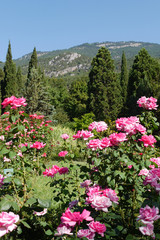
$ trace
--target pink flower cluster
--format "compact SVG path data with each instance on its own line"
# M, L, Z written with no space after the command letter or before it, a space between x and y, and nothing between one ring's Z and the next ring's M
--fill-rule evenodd
M95 139L91 140L87 143L87 147L92 149L93 150L101 149L101 150L108 147L115 146L119 145L120 143L128 140L125 133L114 133L110 135L108 139L107 137L100 139L102 140L98 139Z
M149 172L144 181L143 182L143 183L145 186L149 184L150 185L155 188L156 191L159 192L160 192L160 182L159 184L160 176L160 168L154 168L150 170L149 171Z
M155 103L157 103L157 99L156 99L152 97L148 98L144 96L140 98L137 102L138 106L141 107L142 107L148 110L157 110L158 105Z
M158 158L151 158L150 161L156 163L159 169L160 167L160 157L156 157Z
M87 239L94 240L95 234L97 233L101 235L103 237L106 230L106 228L104 224L102 224L99 222L98 221L94 222L93 218L90 215L90 211L87 211L85 208L82 213L78 212L71 212L69 208L62 214L61 221L62 223L58 226L57 231L58 232L54 235L57 236L61 236L65 234L69 235L73 235L73 233L71 232L75 226L76 225L80 225L84 220L89 222L91 223L87 224L89 228L87 229L80 229L77 233L77 237L80 238L86 237Z
M159 209L157 207L153 206L153 208L152 208L147 205L145 208L141 208L140 210L140 214L137 219L138 222L140 220L144 225L145 223L145 225L139 228L139 229L143 235L145 235L152 236L154 239L155 235L153 231L154 229L153 223L154 225L154 221L158 220L160 217L159 213Z
M6 213L8 212L3 212L1 213L0 214L0 237L1 237L8 233L13 231L13 230L17 228L17 224L16 226L15 222L16 224L19 220L19 215L16 215L12 212Z
M77 139L82 138L85 140L89 140L87 139L94 136L94 134L89 131L86 130L85 132L83 129L81 131L79 130L76 135L73 135L73 140Z
M140 124L139 120L140 119L135 116L130 116L132 117L124 118L120 118L116 120L116 126L117 130L125 132L126 134L133 135L139 132L142 134L145 134L146 132L146 128L142 125Z
M157 142L153 135L148 135L150 136L146 135L143 135L140 140L139 138L138 140L143 142L144 146L147 147L149 146L154 147L154 145L153 144Z
M17 109L17 107L25 106L28 104L24 101L26 101L26 99L22 97L23 98L17 98L14 96L12 96L8 98L5 98L3 102L1 104L3 107L4 108L8 106L9 104L11 107L11 109Z
M105 212L108 212L108 209L111 205L112 207L112 202L118 204L118 202L119 198L118 198L116 193L115 190L110 189L110 188L103 190L99 187L101 186L91 186L93 187L88 187L86 190L88 191L86 192L88 197L86 199L86 204L91 204L91 207L98 211L99 210L101 210Z
M91 131L94 129L98 132L100 132L105 131L108 127L108 126L104 121L96 122L95 121L91 123L88 128L90 132Z
M60 175L68 173L68 171L69 171L67 167L62 167L60 168L59 166L55 165L53 165L52 168L46 169L43 173L44 176L54 177L55 175L55 174L59 173Z
M68 152L69 151L62 151L60 152L59 152L58 156L61 157L65 157L66 154L67 156Z
M63 134L62 133L61 138L65 140L69 138L69 135L67 134Z
M44 148L46 144L43 144L43 142L40 142L36 141L36 142L30 145L30 148L35 148L39 150L39 149Z

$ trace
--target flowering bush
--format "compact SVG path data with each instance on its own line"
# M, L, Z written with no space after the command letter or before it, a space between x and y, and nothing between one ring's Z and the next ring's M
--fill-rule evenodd
M1 213L0 214L0 236L8 237L11 239L29 239L31 235L33 239L42 239L46 240L57 239L117 239L160 239L159 230L160 217L159 213L160 171L160 161L159 150L156 146L157 140L152 134L154 130L150 131L149 126L153 128L159 124L153 122L153 116L146 113L146 110L157 109L156 99L143 97L138 102L139 106L145 109L145 113L140 116L133 116L126 118L120 118L115 121L117 132L108 132L109 126L104 122L92 122L89 126L89 130L78 130L73 136L70 141L77 142L77 147L81 161L80 163L74 162L75 157L71 143L69 147L69 136L66 132L60 136L63 142L61 151L54 149L57 162L51 163L46 161L51 151L52 140L51 137L53 128L50 127L50 122L44 120L44 116L35 114L28 115L23 111L17 109L26 105L24 97L19 99L13 96L2 103L3 107L10 106L12 110L2 115L0 123L0 153L1 161L0 184L1 191L0 202ZM44 181L46 185L43 198L35 197L36 190L30 180L33 176L39 182ZM53 194L48 200L47 191L48 187Z

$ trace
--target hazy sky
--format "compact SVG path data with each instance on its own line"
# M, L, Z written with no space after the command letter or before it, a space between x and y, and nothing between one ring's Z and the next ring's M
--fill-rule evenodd
M32 51L35 46L38 51L48 51L67 48L88 42L88 43L108 41L142 41L147 42L160 43L160 0L0 0L0 60L5 62L9 39L11 42L13 60Z

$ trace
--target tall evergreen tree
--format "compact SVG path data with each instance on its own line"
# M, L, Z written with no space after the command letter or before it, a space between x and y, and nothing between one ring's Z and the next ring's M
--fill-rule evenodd
M128 89L128 95L127 100L129 112L131 114L137 114L139 109L136 103L138 99L142 96L150 97L151 95L156 96L158 93L157 89L157 85L159 85L160 77L160 66L157 61L152 58L148 53L146 49L142 48L139 52L135 57L132 68L130 72L129 78Z
M124 51L122 55L121 66L121 73L120 77L121 93L123 102L123 106L126 102L127 97L128 81L128 77L127 62L126 57Z
M38 69L36 68L38 68L38 64L37 55L36 48L34 47L31 57L30 61L29 62L28 72L28 76L27 76L29 80L30 78L32 68Z
M93 112L98 120L113 119L115 119L120 111L122 106L122 101L120 91L120 85L117 77L114 70L114 64L110 54L109 50L103 47L101 48L100 48L97 54L93 59L91 65L91 70L89 74L88 91L89 98L88 105L88 110Z
M1 105L2 99L1 86L2 82L4 79L4 73L2 69L0 67L0 107ZM0 108L0 115L1 113L1 106Z
M24 96L24 89L23 78L21 70L21 68L22 67L18 66L17 73L16 74L18 86L18 97L20 97Z
M79 79L78 79L72 83L70 88L69 91L69 95L67 99L66 100L66 105L65 103L66 110L71 120L72 119L76 117L81 117L81 115L85 114L87 109L88 91L88 77L83 77Z
M18 88L16 76L16 66L13 61L12 59L11 46L10 42L9 41L8 49L6 57L6 61L4 67L4 80L2 82L2 90L1 88L2 96L2 100L3 102L4 98L12 96L12 95L17 96L18 90Z

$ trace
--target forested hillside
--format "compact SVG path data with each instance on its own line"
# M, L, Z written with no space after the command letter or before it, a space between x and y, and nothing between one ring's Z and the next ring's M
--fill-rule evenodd
M1 93L1 101L13 95L17 97L25 97L28 103L26 110L29 114L39 113L44 115L47 119L51 119L58 123L73 123L80 124L83 129L86 122L94 120L104 120L108 122L120 116L126 116L139 113L136 104L136 100L142 96L148 97L153 96L160 100L160 65L159 61L160 45L146 43L128 42L110 43L106 43L85 44L65 50L40 53L34 48L32 54L28 54L14 61L12 58L11 43L9 43L5 62L0 69ZM5 111L2 108L2 113Z

